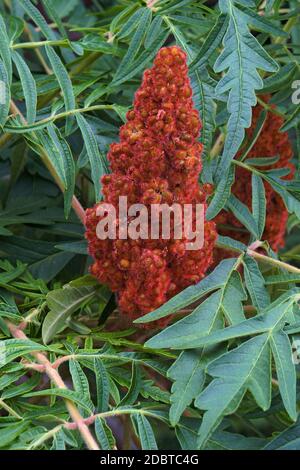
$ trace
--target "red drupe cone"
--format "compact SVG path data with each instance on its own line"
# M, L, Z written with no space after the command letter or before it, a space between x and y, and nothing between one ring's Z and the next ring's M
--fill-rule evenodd
M260 169L289 168L290 172L284 179L290 179L294 176L295 169L291 161L293 153L287 132L279 132L284 121L281 117L269 111L267 117L258 139L246 158L273 157L278 156L277 162L267 167ZM267 240L274 251L277 251L284 246L284 238L288 216L288 212L281 198L267 182L264 182L266 197L266 222L262 240ZM235 217L232 213L223 210L215 219L218 229L218 233L224 236L228 236L244 243L248 245L249 239L249 233ZM236 167L235 182L232 188L232 193L251 210L252 200L251 172L241 167ZM262 105L258 105L254 108L252 124L247 133L248 138L251 139L262 109ZM222 259L230 255L227 251L215 248L215 261L218 262ZM269 97L263 99L268 101Z
M104 201L118 207L119 196L127 196L128 204L141 203L147 206L154 204L191 204L202 203L206 207L206 187L199 187L199 176L201 169L201 155L202 147L198 140L201 126L198 113L194 107L185 54L178 46L161 48L157 55L152 68L145 71L142 84L135 96L133 109L127 113L127 123L120 128L120 142L111 144L108 156L112 173L102 177ZM185 240L172 239L134 239L98 240L95 227L101 218L96 215L97 205L86 211L86 236L89 247L89 253L95 258L90 272L117 293L120 311L134 319L157 308L184 288L201 280L212 262L212 257L216 234L214 222L204 221L204 246L200 249L187 251ZM167 323L164 318L159 325Z

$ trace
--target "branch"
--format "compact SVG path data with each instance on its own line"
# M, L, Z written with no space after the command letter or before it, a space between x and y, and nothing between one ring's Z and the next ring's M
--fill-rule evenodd
M34 130L34 126L38 126L38 130L42 128L47 126L48 123L52 123L60 119L70 116L82 113L85 113L97 110L103 110L107 109L110 110L114 110L114 106L109 104L103 104L99 105L95 105L87 107L81 108L77 108L62 112L57 114L53 114L45 118L35 122L34 124L29 125L24 118L22 121L27 131ZM6 128L4 124L4 130L12 131L12 127L7 127ZM18 109L15 104L12 104L11 109ZM18 114L21 116L19 109L18 112L14 111L14 114Z
M80 433L89 450L99 450L99 447L91 433L86 423L84 418L82 417L74 403L66 399L65 398L65 403L69 413L76 427ZM36 359L38 363L44 367L44 371L57 387L61 389L68 389L64 382L57 370L58 369L54 369L52 365L44 353L38 352L32 352L31 355ZM7 325L12 335L16 338L21 339L28 340L28 338L22 330L14 324L7 322Z
M296 267L284 262L270 257L259 253L249 248L247 250L247 254L251 256L257 260L277 267L282 268L292 273L300 274L300 269Z
M146 6L150 9L155 12L156 10L157 12L157 8L154 7L154 6L157 2L159 0L146 0Z
M284 269L292 273L300 274L300 269L294 266L284 262L256 252L255 250L263 245L263 243L259 241L256 241L248 247L246 253L257 260L276 267ZM241 251L232 247L226 247L223 245L216 242L216 246L226 250L241 253Z
M225 141L225 134L221 132L211 150L210 155L210 156L212 159L220 155L221 151L222 151Z

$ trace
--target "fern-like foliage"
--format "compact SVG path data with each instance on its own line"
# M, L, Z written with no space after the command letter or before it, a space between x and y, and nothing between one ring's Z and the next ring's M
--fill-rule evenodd
M113 0L16 0L0 2L0 450L143 450L154 451L172 448L179 450L299 450L299 392L300 276L299 259L300 195L299 172L300 134L299 92L299 6L297 0L216 0ZM160 307L132 323L119 313L115 295L89 275L90 259L84 234L84 209L102 199L100 176L110 171L106 154L112 142L116 142L144 73L161 47L176 44L186 52L194 102L202 121L200 141L203 145L201 182L213 184L205 217L212 220L222 209L236 219L233 225L217 227L230 229L233 237L219 236L215 247L224 252L224 259L215 265L198 284L189 286ZM280 116L294 153L295 174L280 166L280 154L250 156L272 114ZM287 220L286 246L278 253L273 252L265 235L272 201L286 210L282 218ZM248 174L247 204L233 192L241 170ZM262 107L249 136L245 131L252 123L252 109L258 101ZM169 316L169 326L158 331L153 322Z
M216 89L216 96L222 99L226 96L229 117L227 123L226 138L223 153L219 163L217 181L220 181L221 174L227 171L232 160L241 146L245 135L245 129L251 126L252 108L257 102L256 91L263 88L263 81L258 69L268 72L274 72L278 71L278 66L274 60L265 50L251 32L248 24L251 23L251 18L238 8L237 4L255 6L255 2L248 2L229 0L221 0L220 5L221 11L229 17L228 28L223 40L223 50L213 66L216 73L225 72L218 83Z

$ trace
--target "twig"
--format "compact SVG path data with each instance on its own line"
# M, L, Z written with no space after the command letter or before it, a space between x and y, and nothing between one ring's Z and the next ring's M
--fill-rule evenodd
M284 262L256 252L256 251L252 250L248 248L247 250L247 254L252 257L259 261L275 266L279 268L282 268L292 273L295 273L300 274L300 269L296 267Z
M91 433L85 421L86 421L81 415L78 410L74 403L69 400L65 399L66 406L71 417L76 427L80 433L89 450L99 450L99 447ZM31 354L37 361L40 365L44 366L44 371L57 387L61 389L68 389L60 375L56 369L54 369L51 363L47 358L45 354L41 352L32 352ZM7 325L12 335L16 338L21 339L28 340L26 334L15 325L7 321Z
M221 133L218 137L210 153L210 157L213 158L217 157L219 155L223 148L225 141L225 134L223 133Z
M300 269L296 267L284 262L256 252L253 248L254 247L255 249L261 246L262 246L262 242L255 242L255 245L251 245L251 246L247 248L247 252L246 253L257 260L276 267L284 269L290 272L300 274ZM216 242L216 246L218 246L223 249L240 253L240 250L236 249L233 247L228 248L226 247L222 244L218 244L218 242Z
M62 39L64 40L56 40L50 41L52 40L26 42L13 44L11 47L13 49L27 49L40 47L51 46L64 46L68 45L68 40L66 39Z
M105 419L105 418L130 414L141 414L147 416L153 417L153 414L144 409L125 408L121 408L119 409L115 409L110 411L99 413L94 414L83 420L84 423L88 426L94 423L97 418ZM75 423L65 423L64 426L66 429L73 430L77 428L77 424Z
M71 360L77 356L75 355L65 355L67 356L63 356L57 359L52 363L52 367L55 369L58 369L61 364L70 360Z
M289 19L283 28L283 31L289 33L293 27L297 24L299 15L296 15L296 16L289 18ZM284 37L279 37L279 36L275 39L274 43L276 44L280 44L284 43L285 39L287 39L283 36Z
M279 116L283 118L286 118L285 114L280 112L276 108L271 106L267 103L258 97L257 96L257 100L260 105L269 112Z
M23 420L22 416L21 416L17 413L8 405L1 399L0 400L0 407L1 407L7 411L10 414L16 418L20 420Z
M99 105L95 105L87 107L73 109L59 113L50 115L50 116L40 120L29 126L25 119L23 122L26 127L28 127L28 130L34 130L34 125L38 126L38 130L45 126L45 128L48 123L52 123L60 119L73 115L89 112L97 110L106 110L104 109L113 110L115 106L108 104L103 104ZM8 131L12 130L8 126ZM5 127L4 125L4 129L5 131Z
M154 6L157 2L159 0L146 0L146 4L148 8L155 12L157 9L158 8L154 8Z

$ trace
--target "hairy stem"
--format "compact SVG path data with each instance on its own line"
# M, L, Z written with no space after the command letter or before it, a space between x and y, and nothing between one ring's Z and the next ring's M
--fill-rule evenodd
M99 450L99 447L91 433L83 417L82 417L74 403L68 400L65 400L65 404L72 419L81 435L89 450ZM44 371L48 376L51 381L60 389L68 389L56 368L55 370L51 363L47 358L45 354L41 352L32 352L31 355L35 358L38 363L44 367ZM21 339L28 340L28 338L24 332L20 328L13 324L9 322L7 322L8 327L12 335L16 338Z
M272 258L269 256L258 253L253 249L250 246L247 250L247 254L257 260L262 262L276 267L279 268L287 270L288 272L300 274L300 269L294 266L279 260ZM216 246L229 251L235 251L239 253L240 253L240 250L236 249L233 247L228 248L226 247L222 244L218 244L218 242L216 242ZM257 246L257 248L263 243L259 242Z
M41 47L48 45L51 46L63 46L68 45L68 40L58 40L54 41L49 40L45 41L27 42L13 44L11 47L13 49L27 49Z
M221 152L223 148L225 141L225 134L223 133L221 133L218 137L214 145L211 150L210 155L211 158L216 158Z
M300 274L300 269L296 267L284 262L270 257L256 252L256 251L249 249L248 248L247 253L247 254L252 257L259 261L263 262L276 267L284 269L292 273L295 273Z
M53 115L38 121L32 125L27 125L26 121L23 121L25 126L28 127L28 130L34 129L34 126L39 126L40 130L41 126L45 126L45 128L48 123L54 122L59 119L60 119L73 115L81 113L92 112L90 111L105 109L114 109L113 105L108 105L102 104L104 105L94 105L89 107L83 108L79 108L66 111ZM12 129L8 128L8 132ZM4 128L5 130L5 125Z

